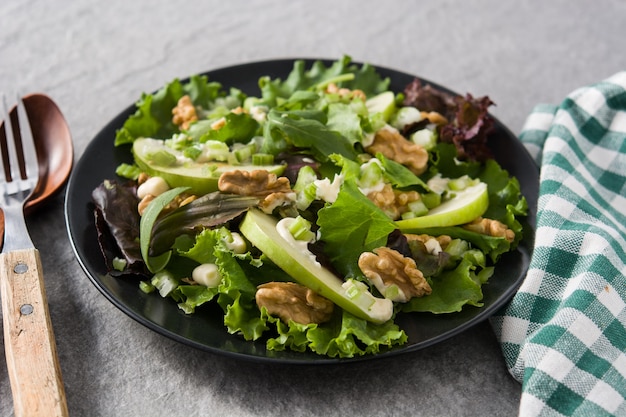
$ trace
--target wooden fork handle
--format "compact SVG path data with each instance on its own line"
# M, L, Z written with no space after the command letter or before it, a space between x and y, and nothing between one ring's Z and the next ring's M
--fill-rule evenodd
M0 294L2 306L6 359L13 397L15 416L38 416L55 417L68 416L68 412L58 356L48 308L39 253L38 249L23 249L0 255Z

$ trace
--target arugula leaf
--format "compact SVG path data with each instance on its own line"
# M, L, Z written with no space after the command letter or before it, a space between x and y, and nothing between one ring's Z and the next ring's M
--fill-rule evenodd
M376 158L380 161L382 166L384 169L384 175L391 184L397 187L402 188L413 186L420 186L424 191L429 191L427 184L407 168L405 166L387 158L381 153L377 153Z
M326 67L322 61L315 61L307 71L305 61L299 60L295 62L292 70L284 81L267 77L263 77L259 80L263 101L272 106L277 105L280 98L286 99L299 90L307 90L319 87L324 87L335 80L338 86L353 89L360 89L368 96L377 94L388 89L390 79L381 77L373 66L366 64L360 66L352 63L352 58L346 55ZM344 77L347 73L351 77Z
M151 246L152 234L154 225L162 210L177 196L188 189L187 187L178 187L167 191L160 195L150 202L140 219L140 246L142 258L150 272L155 273L160 271L165 268L171 257L171 250L156 254L151 253Z
M276 110L271 110L268 114L264 135L265 139L262 151L266 152L275 153L280 150L284 150L288 145L301 150L309 151L317 160L322 162L327 161L330 154L339 154L354 160L358 154L350 142L338 132L331 130L323 123L318 120L307 118L302 118L299 114L292 112L283 112Z

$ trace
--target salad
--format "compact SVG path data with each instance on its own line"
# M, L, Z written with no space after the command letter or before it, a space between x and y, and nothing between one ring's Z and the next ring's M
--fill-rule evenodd
M416 79L400 91L389 91L389 80L381 77L373 66L355 64L346 56L328 65L318 61L308 68L297 60L286 79L260 77L258 95L251 95L196 74L183 83L177 78L153 94L142 94L135 111L117 132L114 145L132 151L133 163L119 165L116 178L107 179L92 192L99 243L110 274L121 279L136 279L141 290L150 296L167 298L186 314L214 314L216 305L223 316L225 329L249 341L263 341L269 350L307 351L341 359L380 352L407 343L407 335L395 322L396 315L416 313L448 314L482 306L482 286L488 283L503 253L515 250L524 233L519 219L527 213L527 204L517 181L493 159L487 142L493 123L487 109L493 104L488 97L459 96L436 89Z

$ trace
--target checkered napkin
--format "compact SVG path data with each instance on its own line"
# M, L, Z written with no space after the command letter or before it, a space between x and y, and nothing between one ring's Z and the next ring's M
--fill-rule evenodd
M626 72L621 72L599 83L573 91L559 106L538 106L528 118L520 137L540 166L540 185L535 248L526 279L512 301L492 319L492 325L500 342L509 371L523 384L519 416L626 416Z

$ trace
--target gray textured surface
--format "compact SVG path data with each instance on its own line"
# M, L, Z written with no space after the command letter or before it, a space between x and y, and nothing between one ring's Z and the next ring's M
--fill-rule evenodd
M492 112L517 133L535 103L558 102L576 87L598 81L626 67L623 39L626 34L626 3L618 0L501 2L497 0L417 2L347 1L217 1L161 2L116 0L52 1L6 0L0 3L0 91L45 92L54 98L64 112L74 136L77 159L93 136L113 117L145 91L154 90L170 79L237 63L283 57L338 57L347 53L357 60L414 73L463 93L489 96L498 104ZM426 416L516 415L521 386L509 376L491 329L487 322L434 347L395 358L340 367L299 367L262 365L236 361L183 346L150 331L128 318L107 301L84 276L71 250L65 231L62 194L29 219L33 240L41 250L50 305L71 414L75 416ZM0 358L0 416L12 415L12 404L4 357Z

